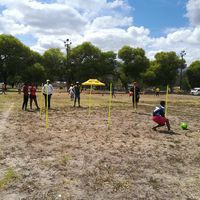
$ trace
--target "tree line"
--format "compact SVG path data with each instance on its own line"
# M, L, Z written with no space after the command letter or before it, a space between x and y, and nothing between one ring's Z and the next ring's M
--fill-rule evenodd
M167 52L160 52L155 55L154 60L149 60L146 56L144 49L140 48L134 48L130 46L124 46L116 53L112 51L103 51L89 42L85 42L75 47L68 49L68 54L63 53L59 48L52 48L45 51L42 55L32 50L16 38L10 35L0 34L0 81L10 84L13 84L25 82L34 83L39 85L48 78L52 81L65 81L69 84L73 83L77 81L83 82L91 78L96 78L107 84L111 82L115 84L121 84L126 89L128 88L128 84L134 80L139 82L146 87L154 86L164 87L168 85L172 88L175 86L179 86L180 80L180 70L183 69L182 83L182 87L185 91L191 88L200 86L200 60L193 62L190 66L186 68L185 60L180 57L173 51Z

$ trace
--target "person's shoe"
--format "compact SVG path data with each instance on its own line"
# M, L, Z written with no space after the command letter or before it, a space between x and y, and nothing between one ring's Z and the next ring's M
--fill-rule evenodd
M154 126L152 129L153 131L157 131L157 130Z
M168 130L169 135L170 134L174 134L174 131L170 130Z

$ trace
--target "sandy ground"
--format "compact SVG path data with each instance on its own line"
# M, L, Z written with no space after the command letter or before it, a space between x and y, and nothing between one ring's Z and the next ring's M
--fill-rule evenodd
M49 129L45 129L45 116L36 111L32 112L20 111L21 98L17 97L16 107L0 113L0 124L4 123L4 128L0 132L1 136L0 145L0 200L7 200L112 200L200 200L200 114L200 97L176 96L171 96L169 106L169 116L174 134L169 134L163 126L158 132L152 131L153 123L150 116L153 108L159 100L154 97L146 95L141 98L140 108L135 113L131 105L131 101L128 97L118 96L114 101L111 116L111 129L107 129L107 115L108 111L106 97L94 96L90 115L88 115L87 96L82 108L73 108L69 100L65 100L66 96L62 94L55 94L52 100L59 103L53 103L53 108L49 112ZM183 121L189 124L189 130L181 130L179 124ZM3 184L8 169L12 171L12 176Z

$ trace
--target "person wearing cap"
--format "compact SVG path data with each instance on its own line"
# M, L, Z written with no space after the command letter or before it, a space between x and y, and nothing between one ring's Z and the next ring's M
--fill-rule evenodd
M76 82L75 86L74 87L74 96L75 94L74 99L74 108L76 106L76 102L78 99L78 105L80 108L80 86L79 82Z
M43 87L43 94L45 98L45 107L47 107L47 95L48 97L48 108L51 108L51 97L53 93L53 86L51 85L49 80L47 80L47 82Z

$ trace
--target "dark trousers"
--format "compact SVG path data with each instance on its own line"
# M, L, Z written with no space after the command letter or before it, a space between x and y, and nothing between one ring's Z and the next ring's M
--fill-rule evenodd
M52 107L50 106L51 98L52 94L48 95L48 108ZM45 107L47 107L47 94L43 94L45 97Z
M38 109L39 109L38 102L37 104L37 99L35 95L30 95L30 107L32 110L32 102L34 101L37 108Z
M80 95L75 95L74 100L74 106L76 106L76 102L78 99L78 104L80 107Z
M27 109L28 100L29 96L28 95L24 95L23 100L22 109L25 110Z

